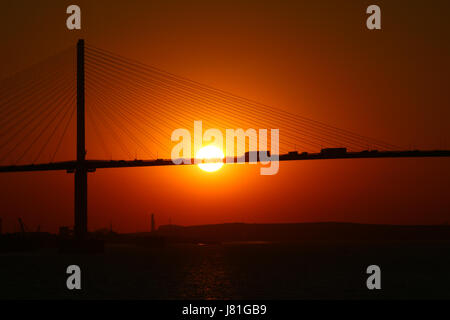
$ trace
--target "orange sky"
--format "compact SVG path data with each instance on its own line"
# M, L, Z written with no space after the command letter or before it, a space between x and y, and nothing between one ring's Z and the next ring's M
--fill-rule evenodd
M364 1L291 1L254 2L240 1L76 1L82 10L82 31L68 31L65 26L65 9L71 1L14 1L2 5L0 35L4 43L0 56L3 62L0 74L2 78L72 45L81 37L99 47L221 89L343 128L409 148L450 148L448 77L450 69L449 21L446 16L449 6L447 1L436 1L427 5L420 1L377 1L382 10L382 31L370 32L365 27L365 8L372 2ZM89 176L89 227L94 229L112 224L121 231L144 230L150 212L155 212L157 223L190 224L236 222L349 221L375 223L442 223L449 220L450 163L448 159L388 159L291 162L281 164L278 176L260 177L258 166L230 165L213 174L204 173L196 167L148 168L100 170ZM10 230L17 228L16 218L20 216L32 229L40 224L44 230L55 231L59 225L71 225L73 218L73 176L63 173L41 173L0 174L0 198L5 229Z

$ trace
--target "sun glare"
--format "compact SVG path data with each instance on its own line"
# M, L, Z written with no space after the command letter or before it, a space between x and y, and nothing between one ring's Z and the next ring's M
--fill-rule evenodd
M207 163L199 163L198 166L203 170L209 172L213 172L219 170L223 165L224 154L222 150L217 147L213 146L207 146L202 148L198 151L196 155L196 159L205 160L212 160Z

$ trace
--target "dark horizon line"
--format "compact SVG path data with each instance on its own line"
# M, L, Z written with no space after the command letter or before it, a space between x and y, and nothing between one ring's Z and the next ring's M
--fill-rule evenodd
M181 229L188 228L196 228L219 227L228 226L230 227L239 225L240 226L263 226L267 227L274 226L296 226L303 225L301 226L314 225L337 225L346 226L375 227L388 227L411 228L450 228L450 225L447 221L439 224L405 224L383 223L368 223L344 221L309 221L307 222L277 222L273 223L243 222L234 222L214 223L204 224L188 225L166 224L160 224L153 233L164 232L164 230L160 230L161 227L166 228L177 228ZM117 234L121 235L144 234L150 234L153 232L151 231L117 232L110 226L105 226L88 232L94 234L103 230L110 230ZM41 233L54 234L54 233L47 231L27 231L24 233L30 234ZM0 236L10 234L21 233L20 231L16 232L5 232L0 234Z

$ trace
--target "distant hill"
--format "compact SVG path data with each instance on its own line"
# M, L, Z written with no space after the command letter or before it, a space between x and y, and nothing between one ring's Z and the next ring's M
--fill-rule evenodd
M180 241L197 242L255 241L308 242L328 242L332 243L341 242L377 243L384 242L418 243L429 242L450 242L450 226L444 225L423 226L381 225L347 223L325 222L323 223L294 223L272 224L256 224L232 223L208 225L190 226L163 225L158 228L156 234Z

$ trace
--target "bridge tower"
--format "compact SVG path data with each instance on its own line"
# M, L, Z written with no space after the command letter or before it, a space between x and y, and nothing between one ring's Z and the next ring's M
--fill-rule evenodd
M77 155L75 172L74 213L74 233L77 238L82 238L86 236L87 232L87 176L88 170L86 163L85 134L85 85L84 52L84 40L80 39L77 44L77 138L76 155Z

